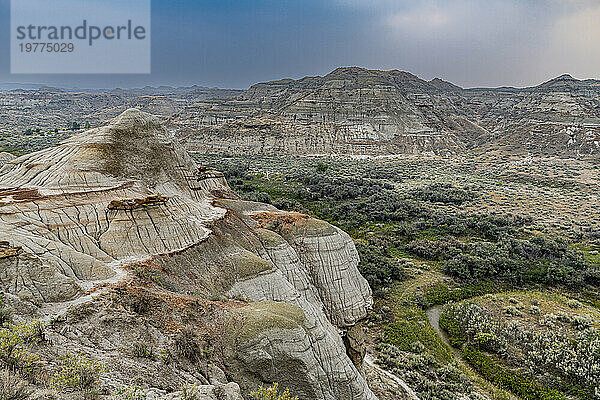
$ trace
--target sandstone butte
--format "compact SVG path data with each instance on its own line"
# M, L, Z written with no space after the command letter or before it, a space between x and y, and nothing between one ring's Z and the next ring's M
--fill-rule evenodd
M182 386L196 384L202 399L240 399L260 384L274 382L292 389L302 399L370 400L376 398L359 372L364 354L360 325L372 303L370 287L357 270L358 254L350 237L338 228L305 215L280 211L269 205L241 200L228 186L222 174L196 164L157 118L132 108L111 121L108 125L77 134L56 146L14 159L7 157L0 166L0 239L3 255L0 259L0 282L6 304L13 309L15 322L46 321L46 342L32 349L49 375L60 366L60 357L71 352L102 363L107 367L100 377L104 391L134 385L142 387L148 399L180 399Z

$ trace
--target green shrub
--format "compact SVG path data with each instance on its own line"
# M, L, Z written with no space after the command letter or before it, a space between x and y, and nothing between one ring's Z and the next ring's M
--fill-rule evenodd
M571 323L572 320L569 314L563 311L559 311L557 314L557 319L562 322L565 323Z
M181 400L201 400L199 390L197 386L195 385L185 385L182 389Z
M46 324L42 321L38 320L34 320L28 323L13 325L12 328L22 339L26 343L40 343L46 341L45 332Z
M147 397L144 391L141 387L135 386L120 386L111 397L114 400L145 400Z
M490 332L477 332L474 337L474 341L477 345L479 347L484 349L488 348L492 348L492 344L496 342L498 340L495 334Z
M425 201L449 204L461 205L466 202L472 201L478 198L478 194L469 188L459 188L447 183L434 183L429 186L413 190L411 194L415 197Z
M442 305L451 302L455 302L468 299L490 293L496 293L505 289L505 286L491 281L479 281L481 282L464 283L457 287L451 289L446 283L440 282L436 283L428 287L424 290L423 294L419 300L419 303L422 308L427 309L436 305Z
M451 345L458 348L464 344L466 340L466 338L463 334L460 323L454 318L454 314L455 310L453 305L445 309L440 316L439 323L440 328L446 332L448 336L449 341Z
M503 307L503 311L506 315L513 316L522 316L523 314L517 307L510 305Z
M404 246L406 250L418 257L428 260L435 261L443 260L451 258L461 253L463 245L454 238L450 237L448 238L444 237L439 240L422 239L412 240Z
M451 339L455 337L463 338L472 348L485 350L499 356L501 360L523 368L522 376L533 377L569 395L573 395L581 399L591 399L598 381L597 376L600 369L600 332L593 327L581 325L579 331L570 333L566 327L556 329L559 317L555 314L546 314L540 320L541 326L531 326L496 316L487 309L473 302L463 302L448 308L440 319L440 326L447 331ZM575 324L579 316L572 318L572 323ZM565 314L560 317L565 322Z
M60 358L62 364L59 371L54 374L50 381L51 386L61 391L73 389L89 393L95 391L101 374L106 371L106 367L101 363L87 358L82 355L70 353Z
M252 398L258 400L298 400L298 397L292 396L289 389L287 387L283 392L279 392L279 385L276 381L270 386L265 387L261 385L256 391L251 392Z
M511 392L525 400L566 400L567 398L560 392L556 390L545 388L531 378L525 376L520 373L500 366L489 357L471 345L465 345L462 350L462 356L476 371L488 380L502 388Z
M326 172L329 167L328 163L318 162L316 166L316 170L319 172Z
M492 242L474 241L463 247L460 252L449 258L445 256L444 269L447 274L467 281L498 278L513 284L532 283L540 283L552 285L562 285L572 287L580 287L586 283L594 283L593 267L586 261L582 252L569 249L567 242L558 237L532 236L527 239L516 239L513 234L501 236Z
M135 342L133 346L133 348L132 352L134 357L144 358L152 360L155 360L157 356L156 355L153 349L143 342Z
M579 309L583 306L582 305L578 300L572 299L568 299L567 304L570 308L575 309Z
M175 347L178 354L192 362L196 362L200 360L203 355L202 349L198 341L198 338L194 331L189 326L181 330L175 338Z
M378 288L385 285L389 285L396 281L402 280L406 276L403 264L399 260L390 258L390 254L386 249L369 242L367 244L357 243L356 246L360 257L359 270L373 288Z
M377 363L406 382L416 393L419 399L438 399L481 399L470 381L455 363L451 362L438 360L429 349L422 352L404 352L392 344L380 343L376 345L377 355Z
M534 305L532 305L529 309L529 313L533 315L540 315L541 311L539 307Z
M584 330L593 326L594 322L592 318L587 315L577 315L570 321L575 328L579 330Z
M32 373L38 367L39 357L29 352L25 346L25 342L32 341L33 337L30 331L30 325L25 324L13 325L8 328L4 328L0 329L0 362L7 368L12 371L18 371L26 375Z
M243 194L243 199L247 201L259 202L264 203L270 204L273 202L272 201L268 193L263 192L254 190L256 191L254 191L248 192Z

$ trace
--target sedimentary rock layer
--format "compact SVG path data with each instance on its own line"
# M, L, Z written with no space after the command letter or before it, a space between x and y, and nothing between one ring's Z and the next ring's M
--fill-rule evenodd
M349 236L331 225L300 214L281 212L267 205L242 201L230 190L221 173L196 165L155 117L132 109L112 121L109 125L78 134L55 147L15 159L0 169L0 241L6 250L0 258L0 284L10 303L18 305L18 318L25 319L35 316L48 320L73 313L72 307L84 307L87 302L99 303L88 317L91 328L112 316L110 304L119 300L119 293L150 293L156 300L195 304L195 299L225 297L238 300L233 308L213 306L213 319L224 316L222 363L228 374L246 393L261 383L277 381L292 388L304 399L375 399L362 377L348 356L340 334L356 327L371 305L370 289L357 270L358 255ZM104 330L82 330L76 335L57 334L55 340L64 348L87 350L91 357L106 361L117 346L114 341L137 332L129 323ZM170 325L161 326L157 317L144 317L160 329L147 333L158 343L166 343ZM110 384L129 379L134 368L121 368L110 376ZM182 377L173 369L174 379L203 383L200 377ZM148 288L131 286L148 276ZM134 365L140 361L127 358L118 362ZM169 398L164 384L158 389ZM165 316L174 319L181 310ZM148 381L150 394L154 382Z

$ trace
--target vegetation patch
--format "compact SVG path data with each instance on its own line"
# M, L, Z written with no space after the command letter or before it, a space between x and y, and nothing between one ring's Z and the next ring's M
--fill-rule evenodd
M60 391L76 390L90 394L98 390L99 379L101 374L107 371L106 367L101 363L87 358L83 355L79 354L73 354L69 353L64 356L60 357L61 364L60 369L56 372L50 380L51 386Z
M286 388L281 392L279 388L279 384L276 382L269 386L261 386L256 390L251 392L252 399L261 400L298 400L298 396L293 396L288 388Z
M545 388L539 384L533 379L525 376L521 373L501 367L488 356L470 345L468 345L462 348L462 354L465 360L479 373L487 379L499 386L508 390L526 400L566 400L565 395L554 389Z
M38 321L34 321L28 324L10 324L4 328L0 328L0 361L4 368L14 372L18 372L25 376L29 376L39 368L39 356L31 352L28 346L39 342L44 339L43 329L44 325Z
M440 319L440 325L447 333L453 346L460 347L464 344L463 355L468 362L488 379L524 398L533 399L560 398L557 391L582 399L592 399L599 390L598 379L600 372L600 332L596 327L600 322L577 301L569 301L559 296L533 292L524 292L486 296L447 307ZM494 354L495 358L489 357L482 352Z
M555 369L559 362L532 358L530 348L535 342L503 347L505 341L518 342L517 335L533 337L544 330L566 331L564 346L592 346L595 342L584 338L584 333L598 328L585 309L599 306L600 268L598 253L600 242L600 220L593 205L596 200L582 192L568 193L570 187L532 184L530 179L516 181L501 174L507 167L502 164L481 166L474 162L453 162L432 158L411 158L360 160L335 158L217 157L203 155L202 163L223 172L232 188L245 199L269 203L280 209L323 219L345 230L354 240L360 256L359 270L372 286L375 297L375 311L369 320L370 336L375 339L378 358L382 365L414 386L422 398L511 398L501 389L506 385L481 372L477 373L465 363L458 351L452 351L441 339L428 321L425 310L445 305L450 310L470 299L486 310L478 316L507 324L514 320L521 330L508 325L499 330L483 329L465 332L465 323L456 319L450 311L442 313L439 322L454 347L469 346L486 356L507 374L515 385L532 386L540 396L552 396L555 389L574 397L586 398L579 383L587 380L561 374ZM539 163L534 166L511 165L509 169L520 176L562 176L561 181L578 173L567 165L563 172L554 165ZM580 303L541 298L533 289L540 288L573 293ZM271 216L284 213L272 212L259 225L277 232L284 225ZM497 303L491 308L479 299ZM551 385L551 379L558 380L560 387ZM549 201L554 205L552 210L546 209ZM589 377L599 373L588 369ZM586 368L572 364L571 369ZM509 333L517 336L506 339Z

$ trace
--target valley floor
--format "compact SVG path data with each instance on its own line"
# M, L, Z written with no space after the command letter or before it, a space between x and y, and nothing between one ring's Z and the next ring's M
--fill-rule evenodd
M196 154L197 161L224 172L232 188L246 199L271 203L279 208L307 213L336 224L352 235L361 256L361 271L372 286L376 300L372 314L365 324L370 342L369 351L376 363L408 384L420 399L593 399L600 393L600 317L599 310L600 260L600 166L577 161L550 159L517 159L490 161L466 158L402 157L377 159L222 157ZM562 363L569 352L580 355L580 362ZM560 350L561 357L542 345L547 341Z

